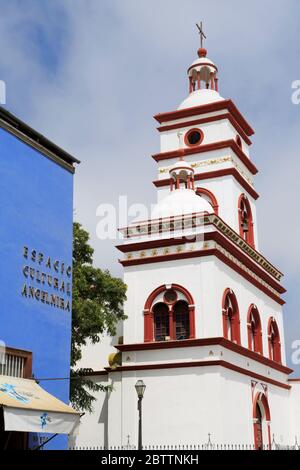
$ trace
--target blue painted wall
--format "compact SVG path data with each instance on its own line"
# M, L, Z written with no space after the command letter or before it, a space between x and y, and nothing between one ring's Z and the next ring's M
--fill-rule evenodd
M23 267L27 265L58 278L60 281L71 282L66 274L57 274L54 269L25 258L23 254L24 246L42 253L52 261L58 260L72 266L73 178L72 174L37 151L4 130L0 128L0 320L0 339L8 346L33 351L33 373L36 378L68 377L70 366L71 312L22 295L22 289L25 283L53 294L58 294L57 289L48 285L43 286L36 280L27 279L23 273ZM69 395L69 381L43 381L39 383L52 394L68 403ZM52 448L64 447L67 438L55 438L51 444ZM61 298L71 300L67 293L59 292Z

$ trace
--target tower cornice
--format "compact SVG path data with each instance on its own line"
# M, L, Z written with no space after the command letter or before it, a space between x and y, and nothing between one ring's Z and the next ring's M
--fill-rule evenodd
M239 345L223 337L212 337L210 338L202 338L156 342L147 342L132 344L121 344L115 345L115 348L122 352L165 349L176 348L194 347L213 346L218 345L243 356L261 363L285 374L292 374L293 369L270 359L241 345Z
M215 214L189 214L191 215L178 216L155 220L153 219L146 220L128 227L120 228L119 230L128 242L122 245L117 246L120 251L127 252L129 251L125 248L131 245L130 240L140 238L134 243L139 245L147 240L152 242L158 239L154 236L160 236L159 240L160 242L174 239L181 240L184 244L188 234L189 241L193 241L197 234L195 233L192 239L190 234L181 232L181 237L175 232L182 229L181 223L184 223L183 228L189 227L188 223L191 221L191 227L196 228L196 227L210 224L214 226L227 238L248 256L253 261L254 261L276 280L280 282L283 273L278 269L248 243L219 216ZM204 237L208 237L211 232L206 232ZM166 232L166 238L163 240L163 232ZM148 239L145 238L150 236L154 238Z
M225 109L229 111L236 121L241 127L248 137L254 134L254 131L242 115L238 109L235 105L232 100L228 99L202 105L164 113L160 113L154 116L154 117L160 124L181 119L188 117L204 114Z

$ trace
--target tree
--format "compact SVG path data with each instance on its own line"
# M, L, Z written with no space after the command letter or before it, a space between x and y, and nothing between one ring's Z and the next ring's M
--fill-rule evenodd
M126 318L123 312L123 304L126 299L126 286L121 279L112 277L107 270L103 271L93 266L93 249L89 244L89 235L78 222L73 225L73 289L72 322L71 369L71 377L70 396L73 406L79 411L92 411L92 403L95 399L91 392L102 390L105 391L109 388L95 383L87 377L87 369L75 368L82 355L82 347L89 340L94 344L100 341L102 333L106 333L112 336L116 335L116 327L119 321Z

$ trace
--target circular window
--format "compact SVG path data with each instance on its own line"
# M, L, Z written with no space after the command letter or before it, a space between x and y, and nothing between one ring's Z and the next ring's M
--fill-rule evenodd
M174 289L169 289L165 292L164 296L164 300L165 302L170 304L175 302L177 299L177 294Z
M204 136L203 137L203 132L199 129L191 129L186 133L185 138L185 143L186 145L191 147L199 145L202 141Z

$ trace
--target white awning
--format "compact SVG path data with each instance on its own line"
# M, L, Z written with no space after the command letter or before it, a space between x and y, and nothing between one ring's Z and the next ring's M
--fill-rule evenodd
M77 434L80 421L80 414L72 408L50 394L37 384L34 380L18 378L0 375L0 407L3 407L5 431L13 431L43 433L73 434Z

